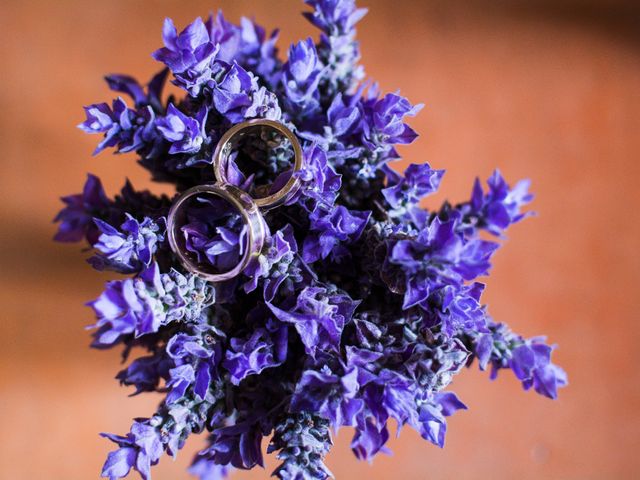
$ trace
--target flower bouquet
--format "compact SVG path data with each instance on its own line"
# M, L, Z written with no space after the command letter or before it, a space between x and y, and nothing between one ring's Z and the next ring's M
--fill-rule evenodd
M116 375L121 384L135 389L135 393L160 392L164 397L155 414L134 420L129 434L102 434L118 447L108 455L101 476L116 480L135 470L146 480L164 453L175 456L191 434L206 433L208 444L194 459L190 472L204 480L224 478L233 470L263 465L263 438L281 463L272 474L281 479L325 479L332 475L323 462L332 444L331 433L346 425L355 431L350 447L357 458L367 460L387 450L390 423L415 429L424 439L443 447L447 417L466 406L447 388L456 374L474 362L494 378L501 369L511 370L525 387L552 399L566 382L565 372L550 361L552 350L541 338L525 339L490 318L481 300L484 285L476 280L488 273L494 252L508 227L529 215L521 210L531 199L526 180L510 187L497 170L484 186L476 179L469 200L428 211L420 206L421 200L438 189L444 173L424 163L411 165L400 175L389 164L399 158L395 145L410 144L418 135L404 122L422 108L396 93L381 94L361 68L354 26L367 13L351 0L305 0L311 9L303 15L321 32L318 40L306 39L291 46L284 61L276 50L277 31L270 34L246 17L236 26L219 13L205 21L199 18L179 32L168 18L162 32L164 46L152 54L164 68L145 85L126 75L107 75L108 86L120 95L111 103L89 105L81 130L103 136L94 153L110 148L118 153L133 152L155 180L174 185L178 196L200 186L217 185L216 166L229 184L251 207L286 183L296 186L277 208L262 208L248 228L239 211L227 208L219 198L196 196L182 205L179 222L170 215L178 200L135 189L128 181L112 199L106 195L99 179L90 174L81 193L63 198L57 241L87 241L94 251L88 261L94 268L128 275L108 282L103 293L89 304L96 315L92 346L101 349L120 347L129 365ZM221 165L220 142L228 131L247 122L258 125L226 149ZM237 275L206 277L205 269L225 272L245 259ZM183 92L178 96L162 94L167 78ZM292 135L289 140L263 125L277 125ZM249 242L254 227L261 231L261 243Z

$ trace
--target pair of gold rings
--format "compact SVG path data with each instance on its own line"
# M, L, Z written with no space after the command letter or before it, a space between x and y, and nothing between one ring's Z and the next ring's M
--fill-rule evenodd
M296 173L303 169L303 158L300 143L292 131L279 122L265 119L253 119L235 125L224 134L218 143L213 155L213 169L216 183L196 186L188 189L179 195L170 209L167 220L167 231L170 247L187 270L211 282L221 282L235 277L243 271L251 259L259 255L263 247L268 230L261 211L269 210L281 205L291 198L300 187L299 177ZM186 222L190 201L207 197L221 200L233 208L240 216L245 228L244 248L237 264L226 271L220 271L208 261L201 261L186 247L186 234L181 230ZM266 130L279 135L290 141L294 157L291 175L285 185L275 192L263 197L255 198L245 191L231 184L227 174L230 157L247 135L253 135Z

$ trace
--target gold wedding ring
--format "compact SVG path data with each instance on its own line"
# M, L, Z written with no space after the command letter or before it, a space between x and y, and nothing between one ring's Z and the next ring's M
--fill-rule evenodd
M189 271L211 282L221 282L235 277L240 274L251 260L259 255L263 247L268 231L261 210L268 210L283 204L295 194L301 185L297 172L303 169L303 159L301 146L295 134L287 127L276 121L264 119L253 119L235 125L222 136L213 154L213 169L216 180L215 184L195 186L181 193L176 199L170 209L167 220L167 234L170 246L182 265ZM186 238L182 228L186 223L189 201L208 196L222 199L240 214L246 227L246 244L238 263L228 271L220 272L208 262L199 262L196 256L186 248ZM289 140L294 153L294 160L291 175L286 184L279 190L265 197L255 198L248 193L229 183L226 173L226 166L233 151L239 144L243 137L260 129L269 129Z

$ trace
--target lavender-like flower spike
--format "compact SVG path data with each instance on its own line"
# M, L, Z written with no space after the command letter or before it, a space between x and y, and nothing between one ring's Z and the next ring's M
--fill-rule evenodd
M208 422L206 412L221 411L220 395L209 394L206 399L200 400L187 394L181 401L173 405L162 404L158 411L153 417L146 419L137 419L133 422L130 432L125 436L106 434L100 434L118 445L118 449L110 453L103 467L101 476L113 480L118 480L127 476L131 469L135 469L144 480L151 480L150 467L158 463L164 452L174 457L183 446L185 441L191 433L200 433Z
M158 462L163 452L162 443L155 428L148 424L135 421L129 434L121 436L102 434L120 447L109 454L103 468L101 476L113 480L118 480L127 476L132 467L138 471L144 480L150 479L150 467Z
M319 47L319 52L324 63L328 68L323 82L327 91L331 94L342 92L350 93L355 86L364 76L363 68L357 64L360 57L358 44L355 40L355 24L367 13L367 9L357 9L354 0L305 0L315 11L302 14L323 32Z
M94 346L100 348L110 347L128 337L137 337L156 332L163 326L176 320L197 321L208 306L213 304L215 297L213 288L203 280L193 275L185 276L174 270L169 273L161 274L157 265L154 263L137 277L108 282L105 290L97 300L89 303L98 318L94 327L98 329L94 334Z
M284 416L277 424L274 429L274 434L268 448L267 453L280 452L275 456L283 462L272 474L283 480L310 479L322 480L334 477L322 461L332 445L329 421L317 415L304 412Z
M468 333L462 337L464 342L469 343L478 360L479 365L482 371L491 365L491 378L496 379L499 370L510 368L522 383L525 391L533 387L536 392L551 399L557 398L557 389L568 385L566 372L558 366L552 363L550 359L554 346L549 346L544 343L545 337L538 337L527 339L511 332L504 324L491 322L489 326L489 332L481 334Z

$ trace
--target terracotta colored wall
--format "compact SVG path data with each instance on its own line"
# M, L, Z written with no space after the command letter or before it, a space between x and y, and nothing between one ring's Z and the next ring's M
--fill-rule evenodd
M403 153L412 162L426 161L447 171L441 193L429 203L466 198L475 174L486 177L497 166L511 179L532 178L538 216L513 228L507 245L498 255L486 296L492 315L528 336L543 332L560 345L556 358L569 372L571 385L555 403L524 392L508 374L491 385L483 374L469 370L452 385L471 408L451 419L446 449L438 450L408 430L390 444L395 456L377 459L373 467L357 463L348 450L349 432L343 431L328 462L338 478L401 479L635 479L640 465L640 376L637 355L640 333L639 240L640 62L639 11L620 1L525 2L368 0L370 12L359 29L365 66L386 91L399 89L414 102L426 102L426 108L412 124L423 136ZM101 82L103 72L128 72L146 79L156 67L148 54L160 44L161 21L169 14L180 26L220 5L231 19L252 13L269 27L283 26L281 47L314 32L298 14L303 5L296 1L61 0L57 1L4 0L0 5L0 245L0 321L2 337L0 352L0 479L95 479L110 444L96 435L100 431L126 432L131 417L149 414L157 397L126 398L127 393L111 380L118 368L118 353L90 351L84 326L93 320L82 303L96 296L106 278L91 271L78 247L53 244L51 219L60 206L57 196L78 191L88 170L101 176L111 194L128 175L139 186L148 182L131 157L89 156L97 140L73 128L82 118L81 105L111 97ZM196 437L175 463L165 459L156 470L154 479L185 479L184 467L200 444ZM265 478L264 472L238 473L237 479Z

